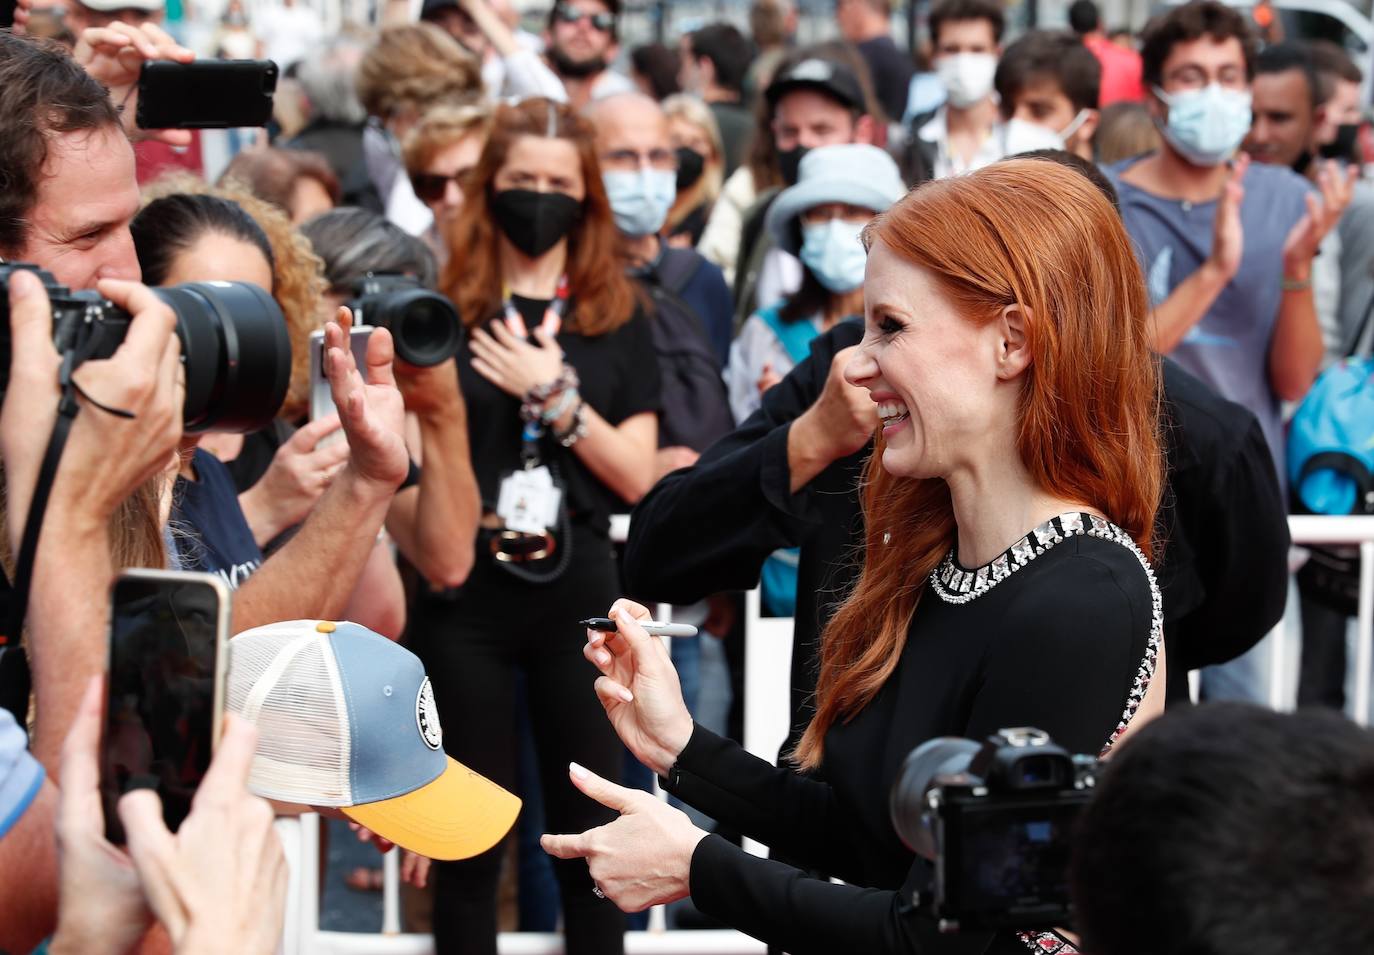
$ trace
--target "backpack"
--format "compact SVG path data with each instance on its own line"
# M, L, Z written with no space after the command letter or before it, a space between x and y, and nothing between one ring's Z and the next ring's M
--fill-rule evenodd
M1372 299L1347 349L1347 357L1328 368L1318 378L1292 419L1287 446L1288 469L1294 513L1341 515L1374 514L1374 344L1362 342L1369 328L1374 306ZM1324 604L1351 615L1357 613L1359 553L1352 548L1310 548L1313 557L1297 573L1304 590Z
M695 275L704 260L692 250L665 248L659 260L640 278L652 301L654 310L650 324L661 375L661 403L659 447L684 446L699 452L733 430L734 424L717 358L707 338L701 319L681 296L681 292Z

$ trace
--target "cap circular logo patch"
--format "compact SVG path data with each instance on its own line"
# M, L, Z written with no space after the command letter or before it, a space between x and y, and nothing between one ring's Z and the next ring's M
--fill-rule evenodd
M442 745L442 731L429 678L425 677L417 694L416 707L416 718L421 737L427 746L433 750L439 750Z

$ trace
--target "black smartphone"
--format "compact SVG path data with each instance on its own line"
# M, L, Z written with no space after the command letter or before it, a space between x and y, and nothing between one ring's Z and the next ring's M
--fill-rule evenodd
M136 118L137 125L144 129L173 129L264 127L270 119L278 75L277 64L266 60L199 60L185 64L168 61L146 61L140 72Z
M101 794L107 837L116 846L126 842L116 809L119 797L130 790L149 787L159 794L167 827L174 832L190 812L191 800L208 767L221 730L226 672L225 657L230 616L230 594L224 582L215 575L173 571L125 570L112 585L108 693L101 747Z

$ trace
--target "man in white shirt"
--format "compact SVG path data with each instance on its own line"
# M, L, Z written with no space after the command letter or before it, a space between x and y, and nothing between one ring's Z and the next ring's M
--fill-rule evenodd
M1004 139L999 133L998 107L993 94L993 82L998 60L1004 23L1001 6L993 0L940 0L931 8L929 27L935 52L934 64L947 92L947 101L928 119L916 118L916 149L925 161L924 178L939 178L966 173L986 166L1004 157Z
M301 59L325 36L324 24L320 16L314 9L298 0L279 0L279 2L265 7L256 15L256 31L263 40L265 58L273 60L282 70Z
M421 12L421 21L432 23L444 30L481 61L483 82L487 95L495 99L520 99L537 95L563 102L566 98L563 83L541 58L542 46L537 36L526 32L513 30L492 0L425 0Z

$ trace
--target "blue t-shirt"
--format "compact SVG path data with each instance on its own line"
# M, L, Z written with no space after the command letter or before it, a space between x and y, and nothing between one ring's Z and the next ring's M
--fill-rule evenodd
M1286 167L1254 163L1245 175L1242 207L1243 255L1239 271L1205 314L1169 356L1224 397L1246 407L1258 417L1281 476L1283 472L1284 448L1279 401L1272 389L1269 374L1269 348L1281 301L1282 247L1292 227L1306 213L1305 196L1311 184ZM1216 201L1197 203L1162 198L1121 180L1120 175L1139 159L1131 159L1104 169L1118 190L1121 214L1145 273L1152 307L1159 304L1201 266L1211 252Z
M724 279L721 269L713 263L703 259L692 276L678 294L701 320L704 330L723 370L728 360L731 342L733 338L734 304L732 294Z
M0 838L4 837L25 812L40 791L45 774L42 766L29 753L26 733L8 710L0 709Z
M262 564L263 556L238 502L236 486L228 469L220 460L198 447L194 452L192 465L198 479L192 482L178 476L174 489L172 519L178 558L182 569L218 574L230 589L237 589Z

